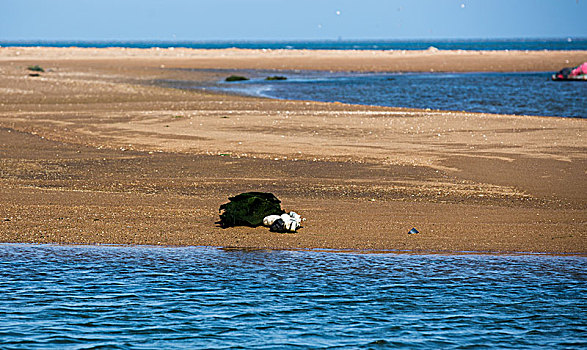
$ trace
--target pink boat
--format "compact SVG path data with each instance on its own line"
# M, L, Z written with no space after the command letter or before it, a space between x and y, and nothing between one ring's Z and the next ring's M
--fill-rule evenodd
M552 80L557 81L587 81L587 62L586 62L574 68L565 68L561 70L557 73L552 75Z

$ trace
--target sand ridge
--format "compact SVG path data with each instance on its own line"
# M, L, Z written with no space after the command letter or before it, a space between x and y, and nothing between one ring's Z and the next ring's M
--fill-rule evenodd
M299 50L243 49L232 48L228 49L151 48L147 49L121 48L74 48L5 47L0 49L0 59L16 61L39 60L66 60L70 61L83 60L116 60L116 65L135 64L140 61L143 66L164 66L168 68L229 69L300 69L344 71L417 71L454 72L493 71L497 72L528 71L557 71L564 67L577 65L587 60L587 51L494 51L440 50L433 49L425 50Z

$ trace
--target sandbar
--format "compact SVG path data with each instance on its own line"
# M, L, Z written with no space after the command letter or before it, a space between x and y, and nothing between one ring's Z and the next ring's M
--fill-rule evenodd
M296 69L377 72L555 71L587 60L586 51L362 51L135 49L111 48L10 48L0 48L0 243L18 243L184 245L274 249L318 249L413 252L459 252L587 254L587 148L585 119L504 115L352 105L306 101L283 101L198 90L184 90L162 87L156 82L175 79L203 83L220 80L230 71L257 69L280 71ZM276 234L263 227L218 228L218 208L231 195L252 190L274 192L286 210L295 210L308 220L296 234ZM29 76L28 66L38 64L46 70L38 77ZM407 234L415 226L421 234Z

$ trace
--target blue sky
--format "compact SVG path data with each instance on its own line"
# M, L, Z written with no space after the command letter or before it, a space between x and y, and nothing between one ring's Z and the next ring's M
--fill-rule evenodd
M482 38L587 38L587 0L206 0L0 0L0 40L188 40L197 41L220 40L297 40L360 39L459 39Z

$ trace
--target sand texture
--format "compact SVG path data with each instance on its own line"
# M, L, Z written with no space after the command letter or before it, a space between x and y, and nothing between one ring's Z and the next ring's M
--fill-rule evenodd
M298 101L280 101L158 86L159 80L217 81L241 69L298 69L368 71L553 71L587 61L587 52L498 52L416 51L412 52L243 50L24 48L0 48L0 242L21 242L192 245L253 248L306 248L448 252L506 252L587 253L587 125L584 119L495 115L442 111L431 111ZM264 228L217 228L218 207L232 195L251 190L274 192L283 202L284 209L298 211L307 221L297 234L275 234ZM34 78L25 67L38 64L47 70ZM414 226L421 234L406 234Z

